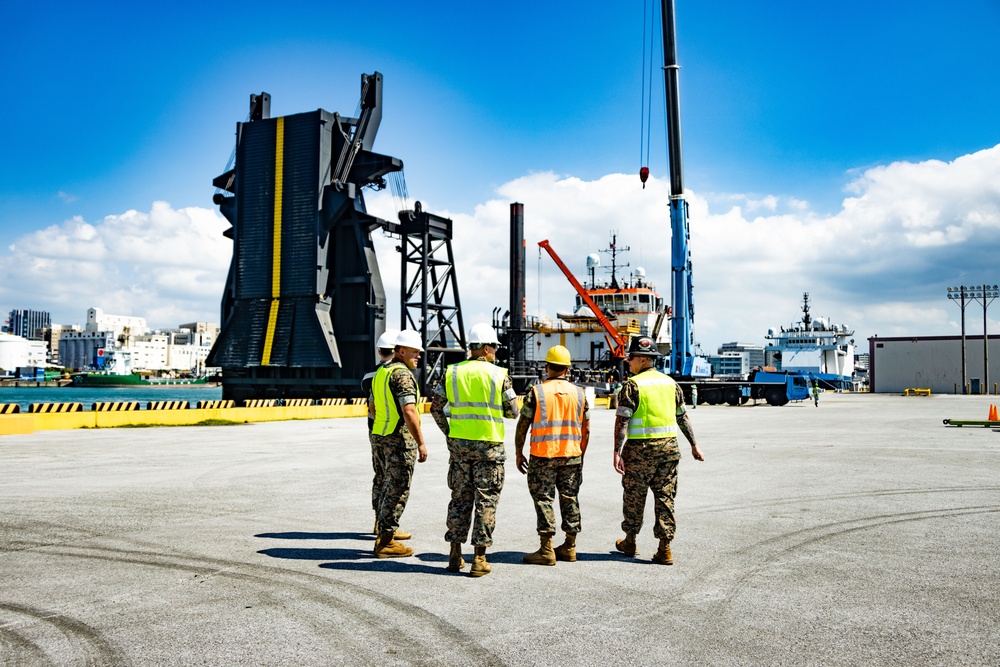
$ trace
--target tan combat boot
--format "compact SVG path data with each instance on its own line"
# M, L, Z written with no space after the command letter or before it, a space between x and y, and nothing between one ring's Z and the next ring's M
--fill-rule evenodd
M397 529L393 535L393 539L398 540L407 540L412 538L412 534L401 530ZM376 518L373 530L373 535L380 536L379 523L377 517Z
M536 552L523 556L523 562L527 564L545 565L552 566L556 564L557 558L552 546L552 536L540 536L540 547Z
M486 547L482 546L476 546L473 562L470 571L470 576L475 577L480 577L490 573L492 569L491 565L486 561Z
M661 564L672 565L673 563L669 539L661 538L659 542L659 549L653 556L653 561Z
M626 533L625 538L617 540L615 544L617 550L625 555L634 557L636 554L635 534L630 533Z
M557 560L567 562L574 562L577 560L575 546L576 535L572 534L566 533L565 539L563 543L554 549L555 556Z
M394 558L411 556L414 550L393 539L393 533L388 532L381 533L376 543L374 550L374 554L376 558Z
M451 551L447 568L447 571L459 573L466 564L462 556L462 543L451 542Z

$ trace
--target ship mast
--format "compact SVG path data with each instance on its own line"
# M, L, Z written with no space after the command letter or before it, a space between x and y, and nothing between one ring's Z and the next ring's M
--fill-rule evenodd
M611 258L611 280L610 287L613 289L620 289L620 286L617 281L616 272L617 267L616 262L616 256L619 250L616 243L617 233L618 232L614 231L611 233L612 239L608 249L600 250L600 252L610 254ZM628 246L620 249L623 252L628 252L631 248ZM624 263L621 268L629 267L629 263Z

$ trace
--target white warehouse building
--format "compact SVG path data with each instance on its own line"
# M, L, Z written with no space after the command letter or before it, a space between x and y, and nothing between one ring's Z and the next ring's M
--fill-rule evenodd
M47 347L44 341L34 341L15 335L0 332L0 374L13 374L18 368L27 367L46 367Z

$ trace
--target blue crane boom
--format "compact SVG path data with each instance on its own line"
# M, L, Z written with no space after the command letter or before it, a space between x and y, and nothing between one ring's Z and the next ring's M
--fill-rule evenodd
M704 360L693 355L693 331L694 309L692 283L692 272L689 241L688 205L684 195L680 118L679 87L679 66L677 57L676 32L673 0L661 0L661 7L664 59L664 72L670 187L671 255L671 278L672 300L670 373L677 377L691 377L711 375Z

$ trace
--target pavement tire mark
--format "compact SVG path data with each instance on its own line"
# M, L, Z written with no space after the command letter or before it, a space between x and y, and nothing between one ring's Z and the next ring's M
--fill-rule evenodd
M913 495L988 492L1000 491L1000 486L990 485L982 486L944 487L937 487L902 489L890 489L815 495L807 495L778 498L773 498L766 500L727 505L704 507L685 512L686 515L695 515L708 513L729 512L742 509L767 507L810 502L880 497Z
M30 639L19 628L32 624L43 624L59 632L67 641L74 654L78 655L85 667L124 666L129 662L96 630L87 624L59 613L25 605L0 602L0 611L19 617L27 617L28 621L16 620L0 625L0 636L4 644L10 644L17 659L9 664L21 666L55 664L49 656L44 644L34 639Z
M867 531L885 526L961 516L1000 513L1000 505L983 505L883 514L822 524L788 532L740 549L741 553L757 564L742 572L726 586L722 580L729 577L724 573L718 573L695 575L692 583L698 583L700 588L711 587L712 582L718 583L722 593L705 599L712 599L713 605L712 615L718 623L722 614L728 614L731 607L753 579L758 577L767 570L781 564L789 555L823 541L862 531ZM712 572L710 567L702 572Z
M440 663L440 654L427 648L429 637L436 636L451 650L459 653L452 662L471 665L503 665L503 661L460 629L425 609L362 586L317 575L244 562L230 561L191 554L165 553L161 550L127 549L89 545L64 546L39 549L42 553L73 558L91 559L190 572L206 577L222 577L251 584L286 611L290 610L288 599L310 602L318 608L310 617L301 606L299 613L312 618L310 625L326 638L334 632L355 649L348 655L361 656L370 655L371 646L361 639L361 635L375 635L381 646L393 647L390 660L417 665L435 665ZM327 610L332 607L340 613L340 623L331 623ZM345 619L361 626L353 629L343 623Z

